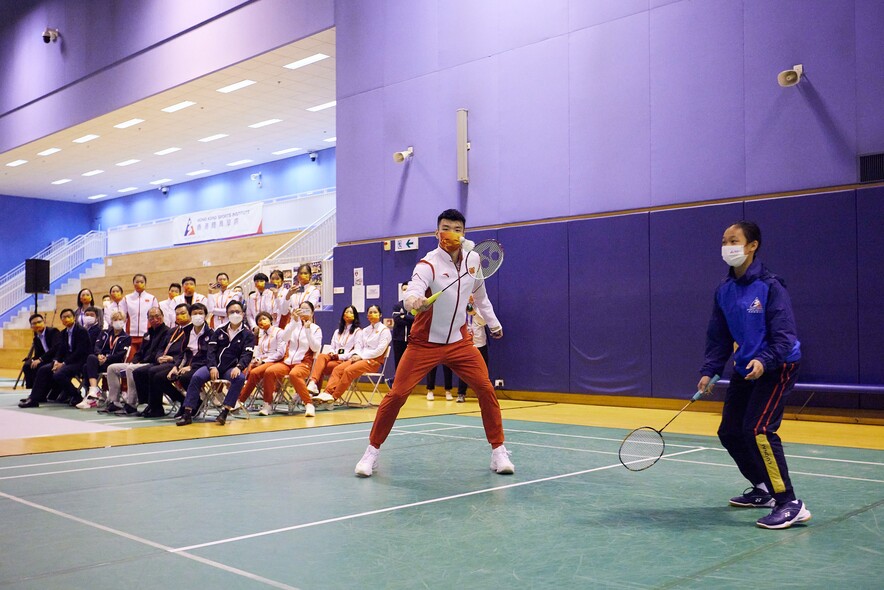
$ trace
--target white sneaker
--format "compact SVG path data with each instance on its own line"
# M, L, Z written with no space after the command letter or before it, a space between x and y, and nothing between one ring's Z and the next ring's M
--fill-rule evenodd
M318 388L315 382L311 379L307 381L307 389L310 393L314 394L318 394L319 392Z
M305 417L315 417L315 408L314 404L310 403L308 403L305 407Z
M262 416L268 416L272 414L273 412L272 407L272 403L264 403L261 409L258 413Z
M94 398L91 394L86 396L80 403L76 404L77 408L85 410L96 408L99 404L99 399L96 395Z
M449 401L453 401L454 399L453 395L452 395L451 391L446 390L445 394L446 396L446 400Z
M502 445L492 450L492 455L490 469L499 474L513 474L515 469L514 465L508 457L512 454Z
M378 462L379 450L371 445L368 446L363 456L357 464L355 468L355 475L362 477L371 477L374 470L378 468Z
M91 397L100 398L101 394L101 390L96 386L90 386L87 395L87 397Z
M434 401L434 394L432 391L428 391L426 395L427 402L428 401Z
M334 401L334 397L326 391L317 394L313 396L314 399L324 403L326 403Z

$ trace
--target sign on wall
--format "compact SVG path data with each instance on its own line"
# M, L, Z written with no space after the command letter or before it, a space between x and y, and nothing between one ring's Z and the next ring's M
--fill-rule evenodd
M176 245L247 236L262 233L263 202L255 202L246 204L217 209L194 212L178 216L173 219L174 244Z

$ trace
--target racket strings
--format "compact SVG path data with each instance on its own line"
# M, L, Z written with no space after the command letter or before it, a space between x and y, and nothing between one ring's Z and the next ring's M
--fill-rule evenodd
M648 468L657 462L664 452L665 444L662 435L655 429L648 427L642 427L630 433L622 442L619 452L621 463L630 470L639 471Z
M469 274L477 279L484 279L490 277L499 269L502 264L504 256L504 252L500 243L495 240L485 240L476 245L474 249L468 254L467 259L469 265L468 270Z

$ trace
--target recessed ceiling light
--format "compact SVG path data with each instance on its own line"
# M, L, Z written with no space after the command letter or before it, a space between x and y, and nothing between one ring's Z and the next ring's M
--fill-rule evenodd
M60 179L52 182L51 184L56 185L60 185L65 184L72 181L70 180L72 179L63 178L65 179Z
M53 147L40 152L39 151L37 155L44 156L48 156L58 152L62 149Z
M85 143L91 141L100 137L101 136L93 134L89 134L73 140L72 141L72 142L77 143Z
M168 113L172 113L189 107L195 105L196 103L192 101L183 101L162 109L161 110Z
M121 193L130 192L138 189L138 187L132 186L121 189L120 188L117 192Z
M160 179L152 181L148 184L155 185L160 185L169 182L173 181L172 180L171 178L162 178L164 179Z
M226 137L228 137L228 134L217 134L211 136L205 137L198 140L198 141L206 143L209 142Z
M123 167L131 165L140 162L140 160L136 159L130 159L128 160L127 160L116 163L116 166Z
M124 129L140 123L144 122L144 120L139 118L134 118L129 120L113 126L119 129Z
M6 166L11 167L16 167L24 164L28 162L28 160L20 159L13 161L6 164Z
M95 200L109 196L106 194L95 194L97 195L93 195L86 198L90 200Z
M271 119L263 121L247 126L253 128L258 128L274 124L283 121L280 119Z
M217 92L224 93L228 93L236 91L243 88L247 87L256 83L255 81L246 79L236 83L217 89Z
M334 137L327 138L322 141L326 142L336 142L336 136Z
M227 166L237 166L253 162L253 160L249 159L241 159L243 160L239 160L232 162L228 163Z
M153 153L156 155L161 156L162 156L182 150L180 149L182 148L174 147L170 147Z
M278 151L272 152L272 155L282 155L294 152L300 150L304 149L303 148L297 147L293 147L291 148L283 149Z
M336 106L336 101L328 102L305 109L311 112L315 112L319 111Z
M105 171L98 169L81 174L83 175L81 176L88 177L89 177L97 175L102 173Z
M212 170L206 169L200 169L202 170L198 170L186 173L186 175L190 176L194 176L210 172Z
M282 66L285 68L294 70L328 58L330 56L320 53L314 55Z

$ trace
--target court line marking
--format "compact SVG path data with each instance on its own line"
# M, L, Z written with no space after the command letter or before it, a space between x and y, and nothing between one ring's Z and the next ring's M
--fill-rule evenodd
M196 555L191 554L184 551L177 551L168 546L110 527L91 521L39 504L0 491L0 496L23 505L93 528L169 553L175 554L201 563L266 585L284 590L299 590L298 588L237 568Z
M816 477L848 480L855 481L875 483L884 483L884 480L830 474L806 472L789 469L789 474L795 474ZM710 462L704 462L679 459L670 459L674 462L688 463L711 466L733 468L734 464L722 464ZM665 454L663 459L666 459Z
M266 536L333 523L351 520L358 518L391 512L415 507L428 505L488 493L577 476L610 469L622 467L619 462L615 464L519 482L488 488L404 504L305 523L203 543L173 549L172 552L183 551L189 551L234 542ZM685 454L704 450L702 447L678 452L677 454Z
M181 457L173 457L146 461L122 463L75 468L5 476L0 477L0 481L55 475L111 469L123 467L133 467L163 463L200 459L207 459L261 451L271 451L275 450L350 442L360 440L366 440L361 432L359 437L303 443L265 447L257 449L252 448L218 453L192 455ZM462 428L462 426L449 426L433 430L448 430ZM411 432L400 432L391 434L398 436L406 434L415 434Z
M0 471L30 467L43 467L51 465L107 460L112 459L191 451L196 450L221 448L250 445L333 436L344 434L369 433L371 428L364 428L359 430L322 432L299 436L290 436L274 438L212 444L151 451L94 457L86 457L56 461L49 461L18 465L0 466ZM447 423L430 422L426 423L405 424L397 427L397 429L432 425L441 426L454 426ZM105 447L56 452L93 452L105 450L109 447ZM153 445L164 445L191 441L181 441L171 440L151 443ZM244 433L236 436L260 436L267 433ZM126 444L110 448L119 449L134 445ZM462 424L457 427L468 427Z

